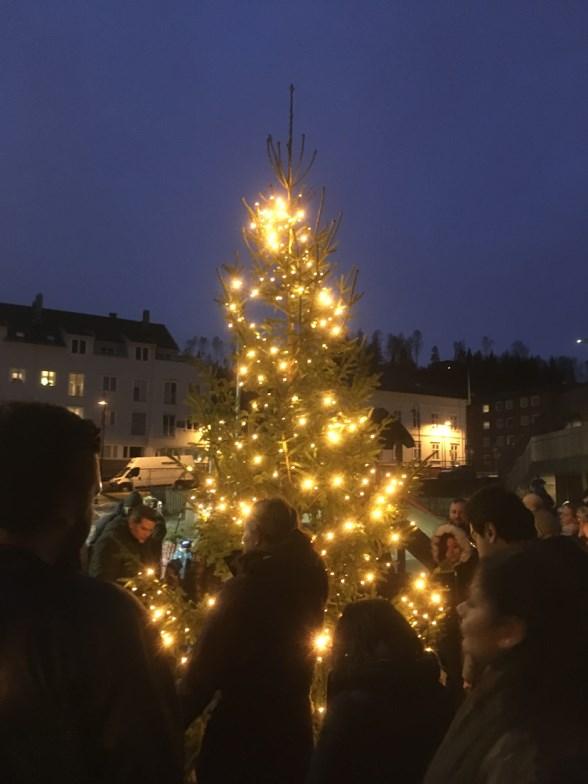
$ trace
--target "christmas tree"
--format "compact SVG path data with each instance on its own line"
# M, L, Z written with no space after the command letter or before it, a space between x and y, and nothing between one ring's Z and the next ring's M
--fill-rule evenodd
M382 433L388 421L374 421L369 401L379 379L370 373L363 340L349 335L349 319L358 299L356 271L337 276L333 258L339 221L324 222L324 191L316 198L304 188L316 152L306 162L304 135L298 150L294 150L292 96L291 92L289 137L285 148L268 137L267 151L277 184L252 204L244 202L247 213L244 240L250 256L250 264L225 266L220 275L223 309L234 340L234 379L211 379L210 394L194 399L195 419L205 426L212 471L196 501L199 524L198 554L219 565L231 549L239 546L243 525L254 501L264 497L281 495L298 510L328 568L332 584L330 607L336 613L347 602L372 594L389 578L393 555L410 526L402 504L414 473L405 470L383 473L378 467Z

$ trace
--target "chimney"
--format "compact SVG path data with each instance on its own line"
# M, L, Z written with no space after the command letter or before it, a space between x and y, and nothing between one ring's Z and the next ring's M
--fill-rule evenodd
M146 309L143 312L142 316L142 320L144 324L148 324L150 321L150 311Z
M111 312L108 314L110 318L116 319L117 317L117 313L115 312Z
M33 323L37 325L41 323L42 318L43 304L43 297L42 293L36 294L36 296L32 304L33 318Z

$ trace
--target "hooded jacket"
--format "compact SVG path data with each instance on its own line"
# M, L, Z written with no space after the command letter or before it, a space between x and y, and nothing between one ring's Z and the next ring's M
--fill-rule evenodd
M439 682L439 666L432 656L427 655L413 663L399 667L388 661L381 661L364 667L341 680L333 676L329 680L329 696L327 713L313 758L308 784L392 784L397 781L406 784L420 784L427 766L443 736L451 718L450 704L444 689Z
M311 640L313 632L322 622L328 587L326 574L322 562L303 533L297 530L270 553L254 552L244 555L239 562L237 575L225 584L209 617L180 689L185 722L189 723L203 712L218 692L218 700L207 725L197 768L199 784L217 783L303 784L312 748L312 724L309 695L313 671Z

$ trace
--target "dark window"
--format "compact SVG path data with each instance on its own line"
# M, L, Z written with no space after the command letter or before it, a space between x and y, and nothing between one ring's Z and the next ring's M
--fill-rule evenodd
M147 396L147 384L145 380L135 380L133 387L133 402L146 402Z
M86 354L86 340L78 339L72 339L71 345L71 349L72 353L77 354Z
M539 395L535 395L531 397L531 406L534 407L539 407L541 403L541 399Z
M497 401L495 404L495 408L497 412L502 412L504 407L503 401Z
M438 414L436 413L432 413L431 416L431 424L433 425L437 425L438 423Z
M512 410L513 408L513 401L511 400L506 400L505 403L505 409L508 410Z
M104 376L103 379L103 385L102 389L106 392L115 392L117 387L117 381L116 377Z
M164 384L164 404L170 404L175 405L177 396L177 385L175 381L166 381Z
M141 436L146 434L146 413L142 412L133 412L131 422L131 435Z
M175 415L165 414L163 417L163 435L168 436L175 436Z
M136 360L144 361L148 361L149 357L149 349L144 347L136 347L136 353L135 351Z
M525 415L522 415L520 420L521 426L526 427L529 425L529 416Z
M417 409L412 409L412 417L413 427L415 428L419 428L420 426L420 411Z
M498 418L496 421L496 426L498 429L502 429L504 426L504 421L502 418Z
M509 430L513 429L514 425L514 418L512 417L510 417L506 419L506 429Z
M529 402L528 397L521 397L520 400L520 406L522 409L526 409L528 406Z

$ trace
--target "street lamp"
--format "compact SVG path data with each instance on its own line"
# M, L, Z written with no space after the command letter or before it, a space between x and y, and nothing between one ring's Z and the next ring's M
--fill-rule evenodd
M588 338L577 338L576 341L577 344L583 344L588 343Z
M101 467L103 470L104 464L104 452L105 446L106 424L106 412L108 404L108 400L103 399L97 402L101 409L101 448L100 459Z

